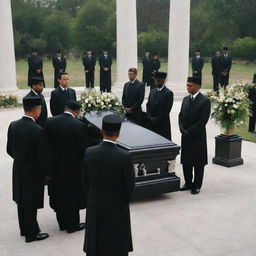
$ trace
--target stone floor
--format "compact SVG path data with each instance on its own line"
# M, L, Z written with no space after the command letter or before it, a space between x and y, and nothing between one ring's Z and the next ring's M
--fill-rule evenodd
M208 125L208 138L209 164L206 168L204 183L201 193L197 195L192 195L188 192L175 192L146 200L133 202L131 204L132 231L133 235L134 252L129 255L136 256L256 256L256 187L255 183L256 177L256 144L244 141L242 153L245 162L242 166L227 168L212 164L211 160L214 155L214 137L221 132L211 121ZM38 218L41 230L50 234L50 238L43 241L26 244L23 238L19 236L16 207L15 203L11 199L11 176L12 160L6 153L6 135L8 126L11 121L19 118L22 114L22 109L12 109L10 110L0 110L0 256L80 256L84 255L82 250L84 231L71 234L59 231L53 211L48 207L48 197L45 195L45 208L38 211ZM177 120L181 102L176 100L171 113L171 120L173 141L180 145L180 137ZM182 178L182 173L178 157L176 167L177 175ZM119 96L122 92L118 87L115 91ZM81 211L81 219L84 219L85 211Z

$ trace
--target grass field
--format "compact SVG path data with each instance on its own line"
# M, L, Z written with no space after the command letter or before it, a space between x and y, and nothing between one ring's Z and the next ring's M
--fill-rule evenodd
M85 81L83 67L81 60L68 60L67 65L67 71L70 75L70 85L74 87L85 86ZM230 81L246 80L251 81L253 75L256 71L256 65L233 64L230 76ZM18 88L22 89L27 88L27 77L28 67L27 60L21 60L16 62L17 80ZM44 65L43 69L46 82L46 87L53 87L53 69L51 61L44 61ZM211 67L210 63L205 63L203 71L203 88L212 88L212 82ZM95 86L99 86L99 67L97 62L96 68L95 81ZM116 63L114 60L112 67L112 81L116 81ZM167 63L162 61L161 66L161 71L167 71ZM140 62L138 66L139 75L138 76L140 80L142 76L142 65ZM191 66L190 68L189 74L191 74Z

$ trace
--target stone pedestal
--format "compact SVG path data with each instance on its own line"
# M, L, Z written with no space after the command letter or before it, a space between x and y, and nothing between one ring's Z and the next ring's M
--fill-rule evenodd
M170 0L170 6L169 29L169 35L168 58L168 72L167 85L172 86L181 86L186 87L186 82L188 74L189 56L189 46L190 24L190 0Z
M11 4L10 0L0 0L0 30L1 34L0 51L0 92L10 93L17 90L16 81L16 68L14 48L13 31L12 23Z
M242 141L242 137L238 135L226 135L222 134L216 137L215 138L215 156L213 159L213 163L227 167L231 167L243 164L243 160L241 157Z
M137 68L137 27L136 4L136 0L131 0L127 1L121 0L117 0L116 2L117 24L117 28L116 26L117 32L117 76L116 85L122 85L128 81L128 69L132 67Z

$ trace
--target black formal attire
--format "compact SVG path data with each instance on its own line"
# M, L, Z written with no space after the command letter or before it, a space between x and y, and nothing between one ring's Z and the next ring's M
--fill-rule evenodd
M111 73L112 59L111 55L108 54L106 57L103 55L102 54L99 58L100 72L100 91L103 92L111 92ZM108 68L108 71L105 71L104 68Z
M52 116L54 116L59 115L63 113L68 100L76 100L76 93L74 89L70 88L66 88L66 90L63 90L61 86L58 86L56 89L51 92L50 104L50 108Z
M83 186L82 173L82 162L84 153L88 145L88 136L87 127L79 120L75 118L69 113L66 112L62 114L48 119L45 126L45 131L48 138L52 154L51 169L51 179L49 183L50 206L56 213L58 223L61 230L67 229L69 231L76 230L80 222L79 210L85 208L85 191Z
M228 53L226 57L225 58L224 54L220 56L220 65L221 81L221 85L222 87L226 87L229 83L229 74L231 69L232 63L232 58ZM224 76L222 73L224 72L227 72L227 75Z
M85 183L85 187L87 192L86 230L85 235L84 250L87 256L97 256L128 255L128 252L133 250L131 231L129 204L135 181L134 175L134 171L130 157L128 153L117 146L113 143L104 141L96 146L88 148L85 154L83 164L83 170Z
M28 86L32 87L32 82L30 78L33 77L40 77L44 78L43 71L43 63L42 59L38 56L33 56L31 55L28 59L28 67L29 65L28 74ZM41 70L38 74L37 71L39 69Z
M141 106L144 100L145 92L145 86L143 83L136 79L136 80L125 83L123 91L122 99L122 103L125 108L130 108L132 109L132 114L126 113L126 117L132 121L140 125L143 125L143 114Z
M96 60L95 56L91 56L87 55L83 57L83 62L84 70L85 70L89 71L85 73L86 87L87 88L94 88L94 76L95 70Z
M36 93L35 91L31 90L26 96L26 97L29 96L33 97L38 96L41 98L42 102L41 109L41 113L37 120L35 122L42 127L44 127L44 125L46 121L48 114L47 107L44 96L40 93Z
M249 118L249 132L253 132L255 131L256 115L256 87L252 87L254 88L250 88L249 93L249 99L251 100L252 104L250 106L251 116Z
M142 60L143 67L143 71L142 80L145 85L150 86L152 75L152 60L150 56L144 56Z
M173 91L169 90L165 85L161 90L157 88L152 89L150 92L147 104L147 116L148 118L147 125L149 129L170 140L171 140L171 134L170 119L169 115L173 105Z
M218 91L219 89L219 85L221 84L221 80L220 63L220 56L214 55L216 56L213 56L211 61L212 67L213 84L213 89L214 91Z
M192 59L192 75L193 77L197 77L201 79L202 81L202 71L204 64L204 59L200 56L198 59L195 55Z
M37 209L43 208L44 202L44 185L45 177L50 175L49 174L48 162L49 164L47 139L43 130L39 125L34 122L31 118L25 116L20 119L11 123L8 130L7 153L14 159L13 166L13 184L12 189L13 195L13 199L16 203L18 208L18 215L20 231L20 234L26 236L27 239L35 237L40 231L37 221Z
M180 131L182 135L181 142L181 164L183 165L183 169L186 187L193 189L200 189L203 181L204 167L208 162L207 153L206 125L209 119L211 106L210 101L207 97L200 93L199 93L194 100L191 99L191 95L186 96L183 100L181 109L179 115L179 125ZM194 183L193 180L193 167L195 172Z
M66 66L67 66L66 62L66 58L61 56L59 59L56 55L52 60L52 62L54 69L54 88L57 88L59 86L59 82L58 82L60 70L62 70L62 72L65 72L66 70Z
M158 59L152 59L151 66L151 72L152 72L150 85L152 90L155 86L155 81L154 77L156 72L158 72L161 66L160 60Z

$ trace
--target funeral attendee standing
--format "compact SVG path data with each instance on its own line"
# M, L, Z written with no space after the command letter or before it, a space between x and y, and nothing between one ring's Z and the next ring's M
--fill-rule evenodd
M130 68L128 71L129 82L125 83L123 91L122 99L122 103L125 108L126 113L126 117L132 121L140 125L143 125L143 114L141 106L144 100L145 90L145 85L137 79L137 69L135 68Z
M150 92L147 104L147 125L149 129L170 140L171 140L171 134L170 119L169 115L172 108L173 102L173 92L166 87L165 84L167 73L163 72L157 72L155 75L156 88L152 89Z
M212 68L213 84L213 89L214 91L218 91L221 83L221 77L220 66L220 62L221 50L217 49L216 52L215 56L212 57L211 66L212 64Z
M192 76L197 77L199 77L202 81L202 71L204 64L204 60L202 56L201 58L201 53L200 49L196 49L195 54L195 55L192 59Z
M31 77L35 77L35 76L44 78L43 73L43 62L41 58L37 55L37 50L35 49L33 49L31 55L28 59L28 86L30 86L32 85L30 79Z
M35 122L42 127L43 127L46 121L48 113L47 112L47 108L44 96L43 96L42 92L44 88L44 81L42 77L31 77L31 91L26 95L28 96L33 97L40 97L42 102L41 109L41 113L40 115Z
M254 85L253 87L249 89L249 99L251 100L252 104L251 103L250 108L251 114L249 120L249 132L255 132L256 115L256 74L254 74L254 76L253 81Z
M151 64L151 70L152 74L151 75L151 79L150 84L152 90L155 86L155 73L158 72L161 66L161 65L158 55L155 53L153 56Z
M83 58L83 63L85 75L86 84L86 88L94 88L94 78L95 70L96 60L95 56L92 55L92 51L91 50L87 50L86 54Z
M111 92L111 74L112 58L110 54L109 56L107 49L105 49L104 48L103 53L99 58L100 74L100 91L103 92Z
M20 231L20 235L25 237L25 241L29 242L46 239L49 235L46 233L40 233L40 229L37 220L37 209L43 208L44 202L44 183L45 179L48 175L48 170L47 165L48 161L47 152L48 152L47 139L42 128L34 122L40 116L41 110L41 98L38 96L27 96L23 98L23 106L25 114L22 118L11 123L8 130L7 153L14 159L13 166L13 199L16 203L18 208L18 215Z
M85 186L87 193L86 230L85 235L84 250L87 256L128 256L128 252L133 250L132 242L130 218L129 204L131 195L134 188L134 169L128 152L122 149L116 145L116 141L119 135L122 119L116 115L108 115L103 118L102 130L103 136L103 142L96 146L88 148L85 154L83 164L83 171L85 179Z
M58 78L59 85L56 89L51 92L50 104L50 108L52 116L55 116L63 113L68 100L76 100L76 93L74 89L68 87L69 81L69 74L65 72L59 74L59 80Z
M149 51L145 51L145 54L142 60L143 68L143 75L142 80L145 85L150 86L150 84L152 73L152 60L150 54L150 52Z
M232 58L230 54L229 53L228 47L224 47L223 49L223 53L220 58L220 64L221 82L221 86L225 88L229 83L229 74L231 69L232 63Z
M210 110L211 106L210 101L207 97L200 93L201 82L199 78L189 77L187 83L187 89L189 93L183 100L181 109L179 115L179 125L180 131L182 135L181 142L181 162L183 169L185 184L180 190L191 190L191 194L198 194L200 191L202 185L205 165L208 163L207 154L207 148L206 127L210 114Z
M60 73L65 72L66 70L66 58L62 56L62 54L60 50L57 50L56 52L56 56L52 59L52 63L54 68L54 88L57 88L59 85L58 78Z
M79 210L85 208L85 193L82 178L82 161L85 150L88 145L88 138L86 126L81 121L75 118L78 116L81 105L77 101L69 100L63 114L53 117L48 119L45 126L45 131L49 141L52 153L51 174L51 179L49 183L50 206L54 209L60 230L65 230L70 233L84 229L85 224L80 222Z

